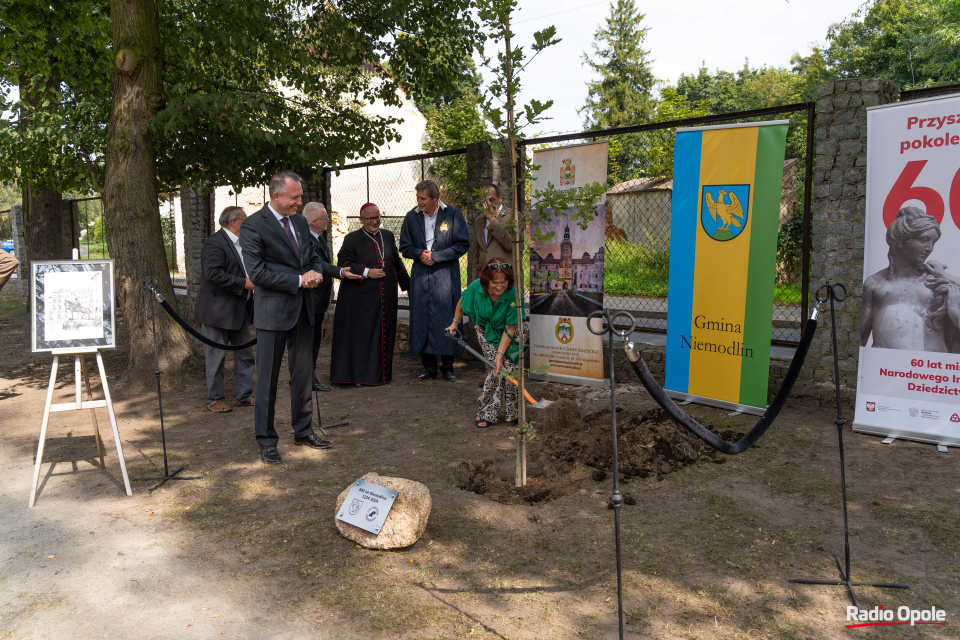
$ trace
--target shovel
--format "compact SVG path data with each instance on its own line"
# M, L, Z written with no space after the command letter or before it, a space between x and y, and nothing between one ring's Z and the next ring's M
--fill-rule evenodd
M487 366L494 370L496 369L496 365L486 358L456 335L451 335L445 332L446 336L457 343ZM536 402L524 388L523 393L525 398L533 407L540 408L545 408L553 404L553 401L544 399ZM519 389L519 383L507 373L506 379Z

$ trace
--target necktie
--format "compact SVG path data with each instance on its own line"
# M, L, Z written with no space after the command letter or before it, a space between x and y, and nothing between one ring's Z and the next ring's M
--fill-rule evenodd
M290 224L288 217L283 217L280 222L282 223L287 236L292 246L297 254L299 255L299 247L292 230Z

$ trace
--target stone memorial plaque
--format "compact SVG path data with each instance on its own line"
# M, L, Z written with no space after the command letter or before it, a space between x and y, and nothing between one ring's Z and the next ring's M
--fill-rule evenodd
M337 519L374 534L378 535L399 493L393 490L366 481L358 478L351 488L338 513Z

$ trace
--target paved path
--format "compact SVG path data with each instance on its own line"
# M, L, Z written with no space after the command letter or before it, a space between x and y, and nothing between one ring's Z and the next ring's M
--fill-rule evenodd
M356 637L336 627L329 614L310 609L308 621L298 609L275 603L274 580L237 569L236 548L218 546L202 534L163 517L164 491L148 494L145 482L133 482L134 496L126 497L106 412L98 409L106 452L106 470L100 470L95 461L96 449L87 412L53 413L42 469L40 494L35 509L27 508L33 465L46 390L28 382L0 378L4 446L0 448L0 465L5 473L0 488L0 612L0 637L49 639L124 638L149 639L214 638L330 639ZM120 429L128 462L139 454L131 439L135 432L121 421ZM130 414L130 407L121 410L122 399L117 399L118 415ZM322 626L312 621L324 615L332 622ZM304 598L312 609L317 601Z

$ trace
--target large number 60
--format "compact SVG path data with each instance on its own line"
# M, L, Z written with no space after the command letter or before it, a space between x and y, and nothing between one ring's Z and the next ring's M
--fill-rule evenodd
M892 187L885 200L883 207L883 222L888 227L893 222L899 209L909 200L918 200L925 205L927 213L935 217L938 223L942 223L944 215L944 203L942 198L936 190L928 187L915 186L914 183L926 164L927 160L909 161ZM956 225L960 228L960 170L958 170L952 180L949 192L949 204L951 215Z

